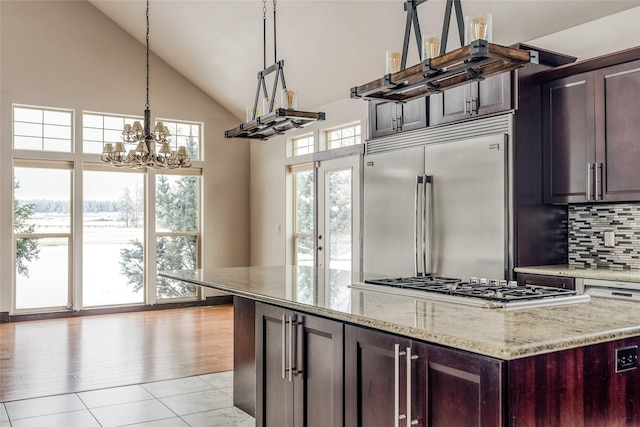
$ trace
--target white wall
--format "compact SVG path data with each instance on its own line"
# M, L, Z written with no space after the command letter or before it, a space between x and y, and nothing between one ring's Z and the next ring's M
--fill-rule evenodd
M276 233L277 224L285 224L286 212L285 187L285 137L280 137L266 142L254 141L251 145L251 265L280 265L285 263L285 232ZM585 59L640 45L640 6L621 13L616 14L534 40L525 42L532 45ZM324 129L367 117L367 102L360 100L347 99L311 110L316 111L326 111L328 120L314 125L314 129ZM363 133L367 127L363 120ZM344 88L344 93L348 94L349 88ZM293 135L287 134L288 139ZM354 86L361 82L354 82Z
M143 115L145 99L145 47L105 16L87 1L17 1L1 0L0 5L0 47L1 51L0 76L0 189L2 204L0 210L0 312L8 312L11 305L12 265L11 107L14 103L75 109L78 124L83 110L120 114ZM224 140L224 130L237 126L237 120L230 113L158 58L152 55L150 66L150 100L152 117L204 122L203 145L204 149L203 204L204 214L203 259L207 266L241 266L249 263L249 146L246 140ZM76 138L81 138L81 126L76 124ZM153 31L161 31L152 27L150 43L153 50ZM140 25L145 25L144 16L140 16Z

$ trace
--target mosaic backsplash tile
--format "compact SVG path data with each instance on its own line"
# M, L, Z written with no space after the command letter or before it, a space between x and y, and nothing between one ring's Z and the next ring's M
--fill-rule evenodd
M569 264L586 267L604 267L624 269L640 269L640 204L598 204L596 205L568 205L568 212ZM614 248L605 247L605 235L606 231L614 231Z

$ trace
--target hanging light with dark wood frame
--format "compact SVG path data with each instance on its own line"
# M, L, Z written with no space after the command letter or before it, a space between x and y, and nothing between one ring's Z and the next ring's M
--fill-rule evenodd
M469 45L464 45L464 22L460 0L447 0L446 4L439 56L432 58L422 58L422 39L416 7L428 0L408 0L403 4L407 14L400 70L368 83L351 89L351 98L403 102L435 93L494 75L506 72L531 64L538 64L538 52L501 46L482 39L473 40ZM461 47L446 54L447 40L452 9L454 5ZM407 54L412 25L418 46L421 62L406 69Z
M249 110L247 121L236 128L225 131L225 138L237 138L260 139L265 140L283 134L287 131L294 130L325 119L325 113L300 111L294 106L297 102L292 102L291 96L297 97L297 93L287 90L284 74L284 60L277 60L276 17L276 0L273 0L273 30L274 52L274 64L267 68L266 61L266 0L263 0L263 68L258 74L258 81L253 109ZM275 100L279 81L282 85L283 100L288 94L290 102L285 108L276 108ZM258 114L258 104L261 92L267 101L262 115ZM267 90L266 77L276 72L270 96Z

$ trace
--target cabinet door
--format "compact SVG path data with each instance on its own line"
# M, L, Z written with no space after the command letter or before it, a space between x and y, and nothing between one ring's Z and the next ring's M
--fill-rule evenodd
M429 123L431 126L455 121L464 119L471 116L470 96L471 96L471 84L460 86L445 91L439 94L429 96Z
M640 199L640 59L631 62L598 70L595 72L596 98L595 102L596 114L597 179L603 199L611 201L636 201Z
M295 426L316 427L339 427L344 425L343 410L344 393L343 376L343 323L304 314L296 314L296 327L298 336L295 356L296 360L295 367L297 371L294 381L294 412Z
M256 425L260 427L293 427L293 382L288 380L288 372L284 372L289 342L289 325L283 319L287 320L292 314L291 312L277 307L258 303L256 307L256 395Z
M471 109L473 114L484 115L504 111L511 109L512 104L511 99L511 73L503 73L498 75L487 78L471 86L472 90L471 99Z
M393 427L399 419L398 412L406 415L406 392L406 378L405 363L396 363L395 346L403 350L410 345L410 341L401 337L353 326L345 325L345 427L374 427L378 426ZM396 397L398 404L396 408Z
M369 101L369 115L370 137L373 138L380 137L392 134L396 132L397 126L396 122L397 118L397 104L393 102L385 102Z
M405 103L401 103L397 104L398 108L398 131L408 131L422 128L427 126L427 97L421 97L423 98L414 99Z
M543 85L543 107L544 199L546 203L560 203L583 202L594 196L594 188L593 171L595 167L594 89L593 73L585 73L548 82Z
M502 361L457 350L448 349L423 343L413 342L413 353L419 357L415 360L416 382L413 386L415 415L411 418L417 418L420 426L441 427L498 427L505 426L503 394L505 376L504 371L505 367Z

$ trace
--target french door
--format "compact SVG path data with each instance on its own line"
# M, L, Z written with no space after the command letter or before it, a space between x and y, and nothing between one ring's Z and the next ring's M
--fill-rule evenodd
M351 156L317 162L317 206L316 263L319 268L359 271L361 262L360 253L360 188L361 184L360 173L361 156Z

